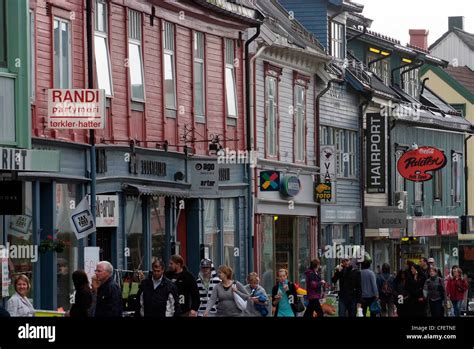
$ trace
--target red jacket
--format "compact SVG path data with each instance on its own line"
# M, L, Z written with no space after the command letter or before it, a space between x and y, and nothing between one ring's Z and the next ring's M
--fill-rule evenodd
M450 299L453 300L457 301L465 299L464 298L464 294L468 288L468 286L467 282L463 279L459 279L449 278L448 282L447 283L447 293Z

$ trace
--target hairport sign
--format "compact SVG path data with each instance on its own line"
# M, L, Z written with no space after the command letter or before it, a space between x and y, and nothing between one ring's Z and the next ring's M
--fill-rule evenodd
M366 178L367 182L366 185L367 193L385 193L386 191L385 150L385 135L386 129L385 125L386 119L379 114L367 114L366 117L367 122L366 135L366 154L367 162Z
M48 128L55 129L105 129L105 90L91 89L50 89L48 92Z

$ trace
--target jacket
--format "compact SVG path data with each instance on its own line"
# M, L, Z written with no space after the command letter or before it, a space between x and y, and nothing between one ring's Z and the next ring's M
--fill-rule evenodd
M288 297L292 296L294 301L294 302L291 303L291 307L296 317L297 312L296 309L296 305L297 297L298 297L295 285L291 282L289 280L288 285L288 290L286 293ZM272 289L272 304L275 305L274 317L277 317L278 313L279 304L277 304L273 303L273 302L275 298L278 293L279 283L277 283Z
M332 278L332 282L335 283L339 280L339 298L345 302L349 302L354 301L357 303L361 303L361 292L362 294L361 285L361 276L360 271L354 270L352 266L348 266L350 267L344 268L340 271L336 270Z
M95 312L95 317L122 317L123 302L122 299L122 293L118 284L111 277L103 283L97 290L97 298Z
M379 294L379 298L384 301L390 302L393 301L396 292L395 287L395 280L394 276L389 273L385 273L377 275L377 279L376 281Z
M463 279L459 279L449 278L448 280L446 289L448 297L452 300L456 301L460 301L464 299L464 295L465 293L468 289L468 285L467 281Z
M440 277L436 276L435 278L430 278L426 280L424 285L423 290L424 297L431 301L444 300L445 296L444 284L442 279Z
M21 297L16 291L7 302L7 310L11 317L30 317L34 316L35 311L33 306L30 301L25 297Z
M196 282L199 293L200 300L200 304L198 314L201 317L205 311L207 307L208 300L210 299L213 290L215 286L222 281L218 278L214 267L212 267L210 280L208 286L206 287L203 281L201 273L197 278ZM208 312L212 315L215 315L217 310L216 311L217 301L215 306Z
M163 276L159 285L155 289L153 279L149 278L144 280L141 282L137 296L139 300L135 313L135 317L161 317L159 318L177 316L180 314L180 310L178 291L176 287L170 280Z
M305 271L306 280L307 296L308 300L315 299L320 299L321 297L323 283L320 274L315 272L313 269L309 269Z
M178 274L170 272L165 273L165 276L169 279L177 286L178 292L180 296L184 296L183 300L180 304L180 309L183 314L188 312L191 310L198 311L200 306L200 297L198 288L196 282L195 278L185 267L182 272Z
M91 316L91 308L93 300L92 293L90 289L80 289L75 291L74 303L70 310L70 317L87 317Z

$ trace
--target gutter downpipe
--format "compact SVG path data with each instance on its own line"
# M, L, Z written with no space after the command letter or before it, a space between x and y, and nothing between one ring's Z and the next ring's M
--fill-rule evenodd
M369 62L367 66L368 66L369 70L370 68L373 64L374 64L378 62L387 59L385 58L390 58L392 56L392 52L389 53L389 54L385 56L383 55L380 57Z
M332 79L328 81L327 85L316 97L316 103L315 112L316 116L315 125L315 129L318 135L316 145L316 165L319 170L319 177L321 172L320 165L320 147L321 143L320 138L320 99L328 92L334 82L340 84L344 82L344 79L340 79ZM321 245L321 202L317 207L317 234L316 236L318 249Z
M251 74L250 73L251 66L249 58L249 46L260 34L260 25L256 25L256 33L249 39L245 42L245 90L246 112L246 144L249 160L252 153L252 130L251 123L252 125L250 98L251 94L250 81ZM252 184L252 166L251 161L248 161L247 166L247 179L248 183L247 194L248 197L247 212L248 217L247 222L247 262L248 272L253 271L254 270L253 263L253 235L254 237L253 228L253 207Z
M469 140L473 135L472 134L470 135L464 139L464 163L465 183L465 190L464 188L465 194L465 216L468 216L469 212L468 210L469 206L468 195L469 197L468 186L468 179L469 173L467 164L468 154L468 148L467 144Z
M347 38L347 42L350 42L357 39L358 38L366 34L367 32L367 26L364 25L363 27L363 31L352 37L348 39Z
M408 63L394 68L391 70L391 85L395 85L394 82L394 72L397 70L399 70L412 65L415 63Z
M419 68L425 64L425 62L424 61L420 61L416 63L411 63L409 64L413 66L412 67L406 70L401 72L401 82L403 82L403 76L407 73L415 69Z

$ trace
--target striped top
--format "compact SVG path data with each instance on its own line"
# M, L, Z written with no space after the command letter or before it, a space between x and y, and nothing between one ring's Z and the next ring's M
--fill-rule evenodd
M204 313L207 307L208 302L211 296L213 290L215 286L222 281L217 277L217 273L213 266L211 272L211 277L207 286L205 284L202 279L202 274L200 273L196 281L199 292L200 298L200 305L198 311L198 316L203 316ZM216 308L217 302L216 305L212 307L209 313L210 316L215 316L216 312Z

